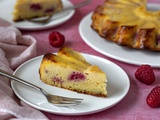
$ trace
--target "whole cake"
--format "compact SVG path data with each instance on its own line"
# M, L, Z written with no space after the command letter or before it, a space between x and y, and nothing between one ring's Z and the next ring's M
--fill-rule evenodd
M15 7L14 5L13 17L13 21L19 21L24 19L28 19L40 17L47 16L51 15L57 12L62 10L62 4L61 0L16 0Z
M42 60L39 71L41 81L42 81L47 84L58 87L70 90L75 91L79 93L89 94L90 95L102 97L106 97L107 95L107 91L106 89L107 85L107 80L106 75L98 66L92 65L86 61L84 57L78 52L73 50L73 49L66 47L64 47L60 49L57 54L50 54L52 53L45 54Z
M91 27L102 37L108 40L114 41L116 43L123 46L127 46L131 48L138 49L146 49L154 51L160 51L160 11L151 11L147 10L147 1L145 0L106 0L104 4L96 8L92 15L92 22Z

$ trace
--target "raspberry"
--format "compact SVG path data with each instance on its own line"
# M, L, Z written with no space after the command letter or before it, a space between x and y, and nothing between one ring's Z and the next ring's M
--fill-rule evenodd
M74 72L69 76L69 80L76 80L74 81L81 80L85 80L85 77L83 73L78 72Z
M141 65L137 70L135 73L135 75L136 79L137 79L141 82L148 85L152 84L155 80L155 75L153 71L153 70L150 65Z
M147 105L153 108L158 107L160 107L160 86L155 86L157 87L154 87L148 95L146 99L146 103L149 104Z
M33 10L38 11L36 10L41 10L42 8L43 7L39 4L31 4L30 8Z
M54 47L59 47L63 46L64 42L65 42L65 38L61 33L57 32L51 32L49 35L49 40L50 44Z

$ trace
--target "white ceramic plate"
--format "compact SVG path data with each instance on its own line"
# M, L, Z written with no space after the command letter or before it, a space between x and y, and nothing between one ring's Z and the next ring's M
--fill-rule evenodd
M32 59L26 62L19 67L18 68L14 73L17 76L44 89L48 92L52 94L56 94L69 97L73 97L82 98L84 99L81 104L77 106L63 107L58 107L48 103L46 99L40 92L29 87L12 80L11 84L14 91L17 96L22 100L31 106L40 110L56 114L63 115L84 115L98 112L109 108L113 106L122 100L128 92L130 85L129 79L127 75L120 67L113 63L105 59L91 55L85 54L83 54L87 61L88 61L92 64L98 65L107 75L108 79L108 85L107 89L108 93L108 97L104 98L91 96L92 95L87 95L74 92L60 88L54 87L46 84L42 82L39 78L39 69L40 63L42 59L42 56Z
M12 14L14 6L16 0L1 0L0 3L0 17L8 21L14 25L18 28L24 30L39 30L46 29L50 28L55 27L62 24L67 21L74 15L75 11L76 10L69 10L59 13L52 17L53 20L45 24L39 24L26 21L22 21L16 22L12 21ZM66 0L62 0L62 2L64 9L68 7L73 6L73 5L70 1Z
M160 67L160 52L156 52L144 50L137 50L124 47L118 45L113 42L105 40L98 35L90 26L92 21L91 22L91 17L92 13L89 14L83 18L80 24L79 29L80 34L83 40L91 47L95 50L107 56L117 60L132 64L138 65L145 64L149 64L154 67ZM154 10L159 9L160 7L160 5L152 4L148 4L148 8Z

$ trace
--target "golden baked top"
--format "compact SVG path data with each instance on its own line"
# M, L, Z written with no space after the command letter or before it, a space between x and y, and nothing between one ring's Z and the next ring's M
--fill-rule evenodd
M55 64L55 63L60 66L65 67L67 67L75 69L80 71L84 71L97 72L102 73L102 69L101 71L100 68L98 66L94 65L92 65L85 60L85 59L79 52L75 51L72 49L68 47L62 47L58 52L56 56L56 54L52 54L50 53L46 54L43 58L43 61L41 62L47 62Z
M160 11L151 11L147 9L147 1L145 0L106 0L104 4L100 6L97 7L92 16L92 28L98 32L100 36L113 41L121 45L127 46L132 48L141 49L148 49L158 51L160 51L160 44L159 40L160 30Z

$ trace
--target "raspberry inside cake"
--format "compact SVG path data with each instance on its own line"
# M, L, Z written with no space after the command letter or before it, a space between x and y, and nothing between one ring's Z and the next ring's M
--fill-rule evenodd
M75 91L81 93L88 94L101 97L106 97L107 95L107 89L106 91L107 83L107 79L106 75L98 66L94 65L92 65L86 61L84 57L79 53L70 48L66 47L64 47L59 50L57 55L49 53L45 55L44 56L41 63L39 71L40 77L40 79L45 83L54 86L70 90Z
M47 16L51 15L57 12L62 10L63 7L62 4L61 0L16 0L15 7L14 5L13 17L13 21L19 21L24 19L39 18L37 17Z

